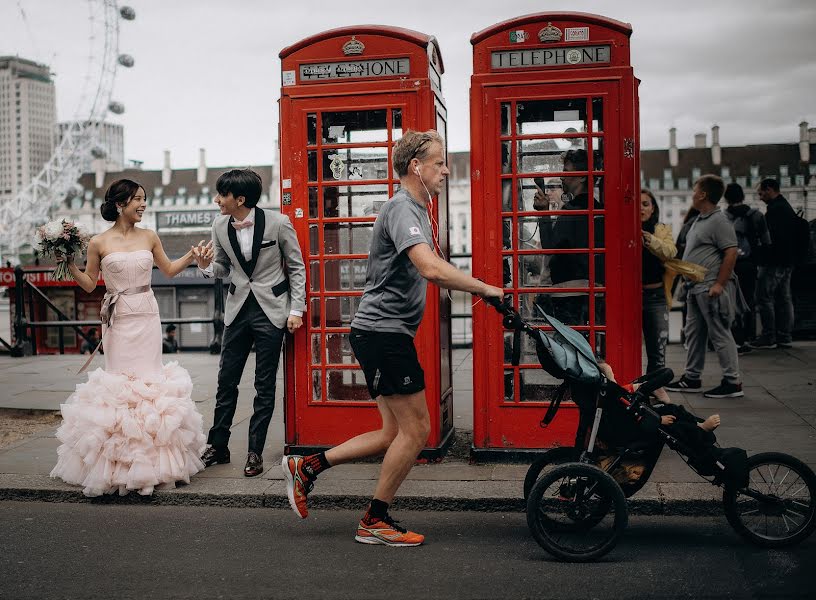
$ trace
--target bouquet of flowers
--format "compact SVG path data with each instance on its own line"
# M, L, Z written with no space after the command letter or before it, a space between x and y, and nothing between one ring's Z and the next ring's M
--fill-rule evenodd
M87 248L91 235L72 222L63 219L49 222L37 228L36 233L41 254L55 257L62 255L66 257L82 253ZM67 260L60 261L52 274L52 278L57 281L64 281L71 277L68 269Z

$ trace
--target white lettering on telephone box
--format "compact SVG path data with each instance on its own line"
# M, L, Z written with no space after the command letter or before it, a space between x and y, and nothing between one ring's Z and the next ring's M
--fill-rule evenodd
M589 41L589 27L574 27L572 28L565 28L564 35L564 41Z

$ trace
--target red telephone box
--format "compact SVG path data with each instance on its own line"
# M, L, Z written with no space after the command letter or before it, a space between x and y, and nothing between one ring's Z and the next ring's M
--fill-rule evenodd
M367 25L341 28L317 34L282 50L282 83L280 104L281 210L292 219L307 261L307 312L303 326L286 351L285 428L286 452L301 453L328 447L379 426L380 418L349 344L350 324L365 286L366 266L374 221L381 206L393 195L399 183L392 166L392 146L405 130L436 130L446 139L446 111L441 89L442 62L436 38L401 28ZM425 317L414 341L426 376L426 391L433 429L422 458L441 458L453 438L452 389L450 359L450 303L447 295L429 284ZM434 218L438 226L440 248L447 255L447 189L433 202Z
M472 35L474 70L471 82L471 150L474 271L481 279L502 287L525 319L543 324L536 306L585 334L599 356L606 358L620 379L634 378L640 373L641 331L638 102L637 85L629 59L630 25L599 16L581 13L538 13L503 22ZM484 303L474 309L474 451L478 455L573 444L577 420L576 405L566 402L547 430L538 425L557 382L540 368L532 341L521 336L520 365L513 366L513 334L503 329L499 316Z

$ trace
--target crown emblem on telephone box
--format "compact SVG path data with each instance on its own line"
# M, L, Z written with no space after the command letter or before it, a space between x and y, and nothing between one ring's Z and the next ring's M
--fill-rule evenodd
M352 36L351 40L345 43L342 48L344 55L361 55L365 49L365 45L353 36Z
M538 33L539 40L542 42L556 42L561 40L562 35L562 31L557 27L553 26L549 21L547 27L541 29Z

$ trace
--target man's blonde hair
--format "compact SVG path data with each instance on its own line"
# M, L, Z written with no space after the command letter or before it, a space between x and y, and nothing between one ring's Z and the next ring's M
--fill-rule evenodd
M409 130L404 133L402 138L396 142L394 146L392 159L394 168L400 178L408 174L410 162L414 157L424 161L427 158L430 148L433 142L437 142L444 148L444 140L438 132L434 130L430 130L423 132L418 132Z

